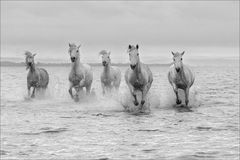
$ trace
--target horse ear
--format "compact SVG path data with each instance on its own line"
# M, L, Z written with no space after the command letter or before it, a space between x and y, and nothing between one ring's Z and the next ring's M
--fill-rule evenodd
M171 51L172 55L174 56L175 55L174 52Z
M185 52L184 50L181 54L183 56Z
M136 48L137 50L139 47L137 43Z
M72 46L70 42L69 45L70 48Z
M34 55L33 53L33 57L37 55L36 52Z
M131 49L132 46L129 44L128 49Z
M81 47L81 43L77 48L79 49Z

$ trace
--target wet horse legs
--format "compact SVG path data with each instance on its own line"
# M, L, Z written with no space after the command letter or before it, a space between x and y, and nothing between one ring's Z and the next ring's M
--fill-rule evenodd
M185 94L185 100L186 106L188 106L189 100L189 88L187 88L184 90Z
M181 100L179 99L178 92L178 88L176 86L174 87L173 88L176 95L176 104L181 104Z

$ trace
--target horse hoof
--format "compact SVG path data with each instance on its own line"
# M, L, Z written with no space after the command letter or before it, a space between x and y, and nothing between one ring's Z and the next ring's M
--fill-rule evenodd
M178 104L181 104L181 100L177 100L176 103L176 104L180 105Z
M134 102L135 106L139 105L140 104L136 101Z
M143 99L141 102L141 104L142 106L145 102Z

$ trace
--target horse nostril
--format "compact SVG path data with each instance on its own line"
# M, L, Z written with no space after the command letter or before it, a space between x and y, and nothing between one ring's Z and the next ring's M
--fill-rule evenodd
M176 68L176 71L179 72L180 70L180 68Z
M135 69L136 65L130 65L130 66L132 70Z
M74 62L75 61L75 57L71 57L71 61Z
M103 61L102 64L105 65L106 65L106 61Z

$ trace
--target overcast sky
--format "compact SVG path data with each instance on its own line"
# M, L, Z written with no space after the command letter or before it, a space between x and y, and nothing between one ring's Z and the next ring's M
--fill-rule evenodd
M38 59L55 59L63 61L69 61L68 48L68 42L82 44L81 54L85 62L97 62L101 60L98 55L98 52L103 49L112 51L112 58L114 62L125 62L128 60L126 52L128 44L139 44L141 58L147 62L163 61L167 58L171 58L171 51L187 51L184 56L193 58L201 56L220 57L225 57L238 56L239 48L239 1L199 1L195 2L185 1L173 1L169 2L163 1L159 2L155 1L149 2L106 1L96 2L58 1L52 2L42 1L38 2L26 1L1 1L1 57L22 57L25 49L38 54Z

